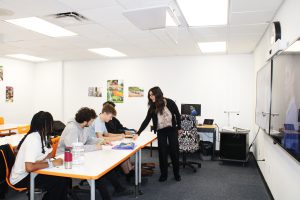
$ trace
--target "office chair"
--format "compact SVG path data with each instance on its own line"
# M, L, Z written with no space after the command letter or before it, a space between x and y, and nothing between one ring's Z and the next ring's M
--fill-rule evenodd
M200 140L199 136L197 132L196 122L196 118L195 116L187 115L181 115L181 127L183 131L183 133L179 134L178 138L179 142L179 150L182 155L182 161L180 161L180 165L182 165L184 169L186 165L193 169L194 173L198 170L192 165L197 165L199 169L201 166L201 162L187 161L187 154L196 152L200 149L199 144L199 140Z

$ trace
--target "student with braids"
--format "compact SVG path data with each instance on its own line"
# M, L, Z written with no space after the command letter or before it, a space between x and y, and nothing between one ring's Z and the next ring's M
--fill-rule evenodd
M14 186L19 187L25 187L29 188L30 184L30 172L37 170L46 168L51 167L59 166L63 164L63 159L56 159L52 161L49 160L51 153L52 149L50 146L49 140L48 138L52 131L53 122L53 118L51 114L47 112L40 111L34 115L31 122L31 126L29 131L20 142L17 148L18 151L15 162L10 175L10 181ZM44 175L38 174L35 179L35 185L39 188L45 189L48 192L45 194L43 199L56 200L66 200L67 198L68 185L70 179L62 177Z

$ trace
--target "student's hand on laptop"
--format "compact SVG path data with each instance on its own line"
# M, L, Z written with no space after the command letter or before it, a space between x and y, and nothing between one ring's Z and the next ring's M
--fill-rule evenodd
M52 161L54 167L55 166L56 168L56 166L60 166L63 165L63 159L61 158L57 158L59 159L56 159Z

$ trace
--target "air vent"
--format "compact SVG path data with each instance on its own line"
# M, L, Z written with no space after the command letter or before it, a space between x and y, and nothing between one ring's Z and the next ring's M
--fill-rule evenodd
M49 20L57 24L57 23L63 26L74 25L80 24L84 24L90 21L85 17L76 12L65 12L63 13L59 13L50 15L47 17L48 19Z

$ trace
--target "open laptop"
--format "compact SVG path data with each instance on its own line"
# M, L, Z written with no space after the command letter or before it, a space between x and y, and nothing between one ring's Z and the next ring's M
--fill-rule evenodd
M214 119L204 119L203 125L213 125Z

